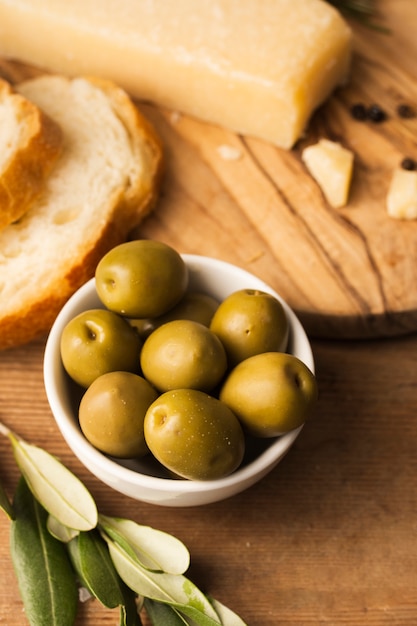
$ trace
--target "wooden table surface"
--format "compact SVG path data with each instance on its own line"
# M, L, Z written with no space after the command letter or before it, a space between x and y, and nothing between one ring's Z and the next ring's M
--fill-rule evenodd
M191 553L190 577L203 588L238 612L250 626L367 626L414 626L417 622L417 454L417 336L375 341L313 341L321 397L314 415L285 459L262 482L243 493L223 502L195 508L171 509L140 503L119 494L99 482L84 469L64 443L50 412L43 388L42 370L43 342L0 354L0 419L23 437L55 454L88 485L101 512L124 516L169 532L184 540ZM9 552L9 520L0 514L0 625L26 626ZM116 613L102 608L96 601L81 605L76 626L117 625ZM19 477L7 439L0 438L0 474L10 494Z
M101 512L133 519L171 533L183 540L191 551L190 577L200 586L239 613L249 626L416 626L417 617L417 334L388 339L355 341L312 339L321 396L315 413L282 463L257 485L232 499L204 507L175 509L140 503L121 495L99 482L78 462L61 437L50 412L43 387L42 366L44 340L0 354L0 420L27 440L59 456L89 487ZM9 520L0 513L0 625L23 626L27 625L9 555ZM146 236L162 235L182 252L189 233L188 220L170 222L165 213L156 212L140 231ZM219 217L219 237L211 242L227 260L240 261L256 247L250 229L245 230L245 241L234 239L232 231L221 237ZM389 7L393 27L401 25L405 50L415 47L415 23L402 19L403 11L412 12L413 0L381 0L383 6ZM117 624L117 613L102 608L96 601L80 605L77 626L108 626ZM0 477L11 495L19 477L8 440L0 437ZM185 197L179 182L163 200L163 208L177 192L179 218L196 204ZM205 253L211 253L204 239L206 225L209 232L218 232L202 211L199 243ZM178 181L193 185L184 169L188 159L177 162ZM415 76L415 57L404 54L403 69ZM274 267L265 263L248 269L262 269L266 278ZM208 185L206 191L216 197L217 188ZM395 45L394 36L385 45ZM391 53L400 54L397 46Z
M139 229L139 236L164 239L182 252L205 254L238 264L268 282L296 311L309 333L322 338L375 338L417 331L417 221L393 220L386 213L386 197L393 172L406 156L417 160L417 117L403 119L397 112L397 106L404 103L417 110L417 3L412 0L375 0L382 16L377 20L389 29L389 34L354 24L352 71L348 84L339 90L314 115L302 140L290 151L280 150L267 143L206 124L178 112L139 102L140 108L155 126L164 144L167 167L164 186L156 211ZM302 149L320 137L340 142L354 152L355 164L348 206L334 211L326 202L320 189L307 171L301 159ZM351 106L356 103L379 104L388 115L384 123L359 122L351 116ZM33 67L13 63L0 57L0 75L15 83L32 75ZM72 73L80 71L70 51ZM227 154L235 154L237 158L224 158L224 146ZM60 56L50 53L51 63ZM25 58L26 62L36 63L36 58ZM14 53L19 59L19 48L17 44ZM118 82L117 74L111 77Z

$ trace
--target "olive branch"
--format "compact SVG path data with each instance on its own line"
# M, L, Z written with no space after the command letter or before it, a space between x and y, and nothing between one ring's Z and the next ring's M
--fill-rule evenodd
M0 433L9 439L21 476L12 502L0 482L0 507L11 521L10 544L12 560L26 614L32 626L48 623L48 626L74 626L80 590L99 601L107 608L119 610L119 626L141 626L140 611L145 611L154 626L247 626L240 617L217 600L203 593L185 574L190 562L190 555L185 545L178 539L169 534L127 519L106 516L98 512L94 499L83 483L54 456L41 448L26 442L0 422Z

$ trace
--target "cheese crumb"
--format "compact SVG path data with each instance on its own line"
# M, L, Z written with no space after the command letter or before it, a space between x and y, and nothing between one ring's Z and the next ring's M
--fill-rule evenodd
M242 152L237 148L233 146L227 145L222 145L218 146L217 151L221 158L225 160L239 160L242 156Z
M398 219L404 219L408 220L417 219L417 171L411 170L406 170L402 168L397 168L394 171L388 192L386 201L387 205L387 212L390 217Z
M352 152L344 147L340 144L326 139L321 139L316 144L306 147L302 154L302 159L310 173L319 185L328 202L335 208L341 208L347 204L353 169L354 156Z
M177 111L172 111L170 115L170 123L174 125L178 123L181 118L181 113Z

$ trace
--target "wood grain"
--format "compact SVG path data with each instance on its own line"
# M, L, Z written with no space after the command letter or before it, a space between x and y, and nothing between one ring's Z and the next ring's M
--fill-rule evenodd
M216 127L202 126L194 120L152 110L147 111L163 135L171 158L172 176L168 175L164 196L156 214L138 231L145 236L159 236L166 226L181 249L215 255L236 262L253 271L272 284L288 300L312 335L328 337L355 337L380 336L407 332L417 327L417 291L416 286L417 222L400 222L386 216L385 200L391 175L404 156L416 157L417 119L401 120L396 113L397 105L405 102L414 106L417 102L416 72L402 66L402 58L415 56L415 41L407 40L404 47L397 28L387 35L355 27L355 52L351 81L347 87L339 90L314 117L305 138L291 151L283 151L256 140L232 134ZM301 150L320 136L340 141L355 153L355 172L348 207L335 211L325 201L319 188L307 173L301 160ZM389 119L381 124L358 122L352 119L350 107L357 102L378 103L389 114ZM241 158L229 161L220 158L219 147L224 145L234 147ZM410 21L417 22L417 7L408 6ZM388 17L393 3L382 2Z
M409 0L380 0L381 23L390 29L388 34L354 24L354 58L350 83L338 91L314 116L303 140L291 151L284 151L252 138L241 136L182 115L143 103L138 104L156 126L164 142L167 156L167 169L162 197L155 212L133 235L161 239L175 245L179 251L206 254L236 263L255 273L272 285L296 311L310 335L319 337L356 338L403 334L417 329L417 221L398 221L387 216L385 201L392 172L406 155L417 159L417 118L404 120L396 114L397 105L403 102L417 108L417 79L415 27L417 23L417 5ZM344 209L334 210L327 204L318 186L308 174L301 160L301 150L320 136L340 141L355 152L355 169L349 204ZM357 102L378 103L388 114L388 121L379 124L354 121L349 108ZM0 64L0 74L14 82L32 74L32 69L4 60ZM221 154L222 145L234 149L238 158L226 159Z
M26 439L57 455L88 485L102 513L124 516L174 534L185 542L191 553L190 576L198 585L237 611L249 626L413 626L417 623L416 534L417 487L417 459L414 446L417 439L416 405L417 335L377 341L313 341L320 392L319 406L290 452L274 471L253 488L224 502L195 508L172 509L136 502L100 483L78 462L61 437L47 405L42 378L43 342L0 354L0 419ZM27 626L11 562L8 542L10 522L0 514L0 625ZM76 626L113 626L118 622L116 612L102 608L98 602L89 602L80 606ZM7 441L0 436L0 476L11 496L19 476Z
M416 424L417 334L375 341L312 340L320 393L319 405L290 453L270 475L246 492L224 502L197 508L169 509L136 502L101 484L78 462L61 437L47 405L42 376L43 340L0 354L0 420L28 440L59 456L89 487L103 513L128 517L176 535L188 545L192 557L190 578L236 611L252 626L413 626L417 623L416 536L417 485ZM298 149L285 153L258 142L146 105L142 108L155 122L166 143L168 165L161 204L138 234L162 238L185 252L205 252L240 264L271 281L297 310L312 334L335 337L396 335L416 329L416 225L389 221L384 214L383 199L390 169L405 151L416 157L415 122L400 123L395 117L383 126L355 126L350 119L347 106L358 98L382 101L393 114L395 103L403 99L416 104L416 4L407 0L379 0L381 10L393 31L388 37L356 27L357 56L352 86L338 93L314 121L308 138L325 132L354 144L360 158L349 207L337 213L324 204L316 185L304 174ZM0 625L27 626L21 602L9 552L9 521L0 513ZM80 606L76 626L110 626L117 623L117 615L93 601ZM8 442L0 436L0 478L12 496L19 475ZM18 81L31 73L30 69L3 60L0 73ZM218 145L236 146L242 154L238 161L226 161L218 155Z

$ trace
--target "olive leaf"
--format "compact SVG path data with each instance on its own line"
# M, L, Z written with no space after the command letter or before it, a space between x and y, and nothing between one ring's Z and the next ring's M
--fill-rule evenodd
M101 534L103 539L108 543L112 541L118 544L132 559L140 564L140 561L138 557L136 552L124 535L119 532L116 528L110 526L99 522L98 528ZM102 518L100 516L99 520Z
M246 626L245 622L235 613L230 609L221 603L217 600L213 598L209 597L209 599L216 611L221 620L221 624L224 626Z
M96 530L81 533L67 544L68 549L72 563L82 585L107 608L120 608L120 626L137 626L141 624L136 605L136 594L126 587L118 575L110 558L109 552L106 544Z
M128 587L144 597L169 604L183 613L189 616L198 624L202 626L212 626L222 624L216 612L206 597L192 582L182 575L177 575L151 571L144 568L119 545L108 538L107 540L111 558L119 575Z
M166 604L154 601L146 598L144 602L145 609L153 625L154 626L182 626L190 624L176 609Z
M70 541L79 534L80 531L72 528L67 527L60 522L53 516L49 514L47 521L47 529L55 538L64 543L68 543Z
M73 626L78 602L75 568L81 584L106 606L113 608L119 606L120 626L141 626L138 603L140 599L155 626L246 626L244 622L230 610L213 599L209 599L182 573L188 568L190 555L183 543L175 537L129 520L99 515L93 498L83 483L54 457L45 451L20 439L0 421L0 434L7 436L12 444L14 455L22 474L12 506L0 484L0 505L12 519L10 538L12 558L27 616L32 626Z
M136 610L136 605L134 608L134 612L129 611L129 605L124 605L120 607L120 619L119 626L142 626L142 622L139 614Z
M14 519L14 514L13 507L8 497L4 488L3 484L0 481L0 510L1 508L10 520Z
M15 519L11 524L10 543L12 560L18 581L19 588L29 623L35 626L72 626L75 620L78 603L78 591L73 571L64 545L51 536L46 527L47 513L32 495L23 476L16 490L14 501Z
M120 579L116 571L110 558L108 548L96 531L81 532L81 533L68 543L68 548L71 560L76 571L82 583L90 592L95 597L107 608L116 608L124 603L124 598L119 583Z
M89 530L97 526L98 514L96 505L91 495L83 483L56 458L41 448L25 442L17 437L10 431L8 435L13 447L15 459L31 491L44 508L62 524L71 528L79 530Z
M113 540L120 543L120 538L123 537L122 547L126 546L126 541L133 550L139 562L144 568L155 571L162 571L173 574L182 574L188 569L190 562L190 554L185 545L177 538L169 534L151 527L139 524L131 520L100 515L99 523Z
M120 606L120 626L142 626L142 622L140 618L138 606L136 602L137 598L136 594L126 586L122 583L122 590L124 597L124 604Z

